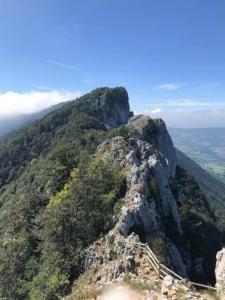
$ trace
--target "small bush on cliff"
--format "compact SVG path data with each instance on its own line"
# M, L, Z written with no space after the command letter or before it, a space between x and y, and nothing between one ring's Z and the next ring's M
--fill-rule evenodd
M156 177L154 176L150 181L150 192L149 190L150 197L154 197L153 198L157 197L159 189L158 188L158 183Z
M157 256L161 262L161 263L165 263L166 261L166 255L167 251L166 249L166 245L165 241L161 238L156 238L153 242L153 249Z

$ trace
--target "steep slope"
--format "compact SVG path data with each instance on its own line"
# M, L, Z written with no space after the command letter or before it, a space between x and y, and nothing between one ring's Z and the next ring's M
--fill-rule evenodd
M215 283L214 271L216 254L224 242L224 222L223 218L224 208L220 206L220 212L216 211L215 207L220 205L220 201L210 195L204 193L191 175L177 165L176 160L175 149L162 120L153 120L146 116L136 116L130 120L127 126L130 138L114 138L103 143L98 149L97 156L113 160L115 164L120 166L127 175L127 183L128 189L118 221L108 240L116 241L113 250L120 257L122 250L117 244L123 245L121 239L135 233L141 242L148 243L167 265L183 276L188 276L197 281ZM113 278L124 272L125 267L121 267L125 262L118 262L109 270L114 270L112 276ZM103 247L109 251L110 246L106 238ZM92 255L88 252L88 256L95 257L97 251L94 247ZM96 262L92 257L91 263Z
M209 193L205 193L192 177L182 168L177 165L176 151L163 121L159 119L154 120L146 116L131 116L127 91L122 88L99 88L73 102L68 103L56 111L18 133L0 145L0 296L9 299L58 299L69 292L73 281L83 272L98 265L101 271L105 271L111 279L120 277L122 273L135 272L124 258L124 251L132 255L134 242L147 242L161 259L166 264L183 276L188 276L202 282L214 281L215 254L223 245L225 228L222 216L225 210L222 206L219 215L211 203L219 204L218 200ZM97 280L97 272L93 278ZM100 280L105 280L102 274Z
M80 258L83 250L111 225L110 217L115 200L122 194L124 183L123 177L107 164L95 162L91 156L94 152L98 144L108 137L125 133L123 129L108 132L105 128L119 125L127 121L130 114L127 91L122 88L100 88L73 102L68 103L57 111L51 113L40 121L16 134L0 145L0 236L0 296L12 299L42 299L53 298L66 292L72 279L79 271ZM107 124L107 117L110 113L110 108L115 120L111 118ZM89 226L85 226L81 221L90 219ZM81 227L87 230L80 235L75 233L81 232ZM117 114L118 106L121 101L121 110ZM98 205L100 199L106 200ZM103 176L105 181L100 180Z
M216 179L206 171L202 168L190 158L182 152L180 150L176 149L176 154L178 162L178 166L179 165L184 169L191 173L195 179L198 183L203 189L218 195L219 198L225 199L225 184Z
M180 128L168 128L174 143L177 148L184 153L193 160L214 177L221 182L225 183L225 145L225 128L193 128L186 129Z
M20 172L21 167L23 169L29 161L47 153L49 148L62 139L66 140L68 138L74 138L78 137L80 132L90 129L100 129L105 130L108 128L114 128L124 123L126 123L130 115L129 105L127 92L121 88L117 88L113 90L108 88L102 88L94 91L86 95L75 101L69 102L60 109L55 112L51 113L45 118L20 132L11 138L5 143L0 144L0 189L3 184L15 179Z
M103 157L107 159L114 157L114 163L124 167L127 177L127 192L121 214L115 228L112 233L116 238L121 235L126 237L133 233L137 234L142 242L146 242L157 249L156 243L161 244L165 255L164 260L177 271L181 274L185 276L187 275L184 263L176 246L169 237L166 226L169 219L173 223L175 236L180 236L182 232L177 204L169 186L174 180L176 163L175 152L170 138L166 130L165 125L161 120L154 121L144 116L140 116L132 118L127 126L132 133L129 140L120 137L105 141L98 149L97 156ZM161 140L165 140L166 144L161 144ZM169 155L162 155L165 150ZM108 151L112 148L112 152ZM146 140L151 140L151 143Z

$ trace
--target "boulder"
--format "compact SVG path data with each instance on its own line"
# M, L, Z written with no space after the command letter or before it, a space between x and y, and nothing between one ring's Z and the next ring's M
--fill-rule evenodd
M165 277L163 281L164 288L165 286L167 288L172 286L174 282L174 278L172 276L168 275L166 276Z

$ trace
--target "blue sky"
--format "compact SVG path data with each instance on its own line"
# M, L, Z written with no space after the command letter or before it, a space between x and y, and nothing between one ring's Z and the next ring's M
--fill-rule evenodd
M30 112L69 98L76 97L99 86L125 86L129 92L131 107L137 113L143 112L156 117L163 117L169 126L190 127L225 126L225 1L219 0L106 0L0 0L0 116L11 113Z

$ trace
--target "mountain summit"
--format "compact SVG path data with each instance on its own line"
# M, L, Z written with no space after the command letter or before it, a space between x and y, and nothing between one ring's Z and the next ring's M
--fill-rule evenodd
M118 87L113 89L107 88L99 88L84 96L79 99L76 103L76 109L80 112L87 113L101 121L105 125L107 129L111 129L127 123L129 118L132 114L130 111L130 109L127 90L121 87Z

